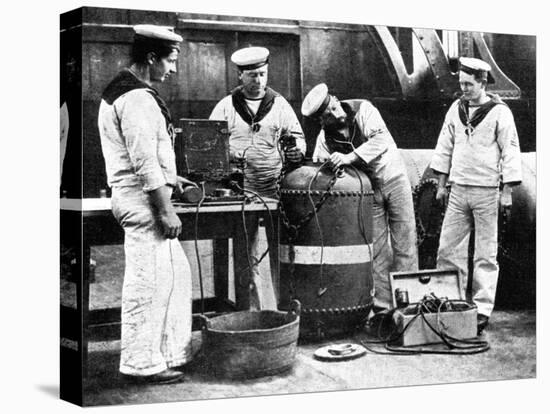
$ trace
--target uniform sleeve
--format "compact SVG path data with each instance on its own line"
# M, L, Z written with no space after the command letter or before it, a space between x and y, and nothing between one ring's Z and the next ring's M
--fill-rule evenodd
M434 171L448 175L450 172L452 158L454 147L455 128L451 118L451 113L456 110L456 105L452 105L447 113L441 130L438 139L434 153L431 160L430 166Z
M153 97L147 92L143 90L129 92L123 102L117 110L119 117L121 130L132 165L136 174L142 182L144 191L148 192L168 184L159 162L157 153L159 128L165 128L165 122L161 112Z
M497 133L497 141L501 150L501 168L503 183L519 183L522 179L521 156L519 140L512 112L509 108L503 106L497 122L496 135Z
M209 117L210 120L224 121L227 120L227 115L225 109L225 99L222 99L217 103Z
M354 150L355 154L361 158L367 165L388 150L390 144L393 140L378 110L371 104L365 101L360 107L356 117L357 123L363 134L368 140Z
M324 131L322 128L316 140L316 144L312 158L313 162L323 162L329 159L330 155L328 148L326 144Z
M306 150L306 142L304 136L303 130L293 109L287 101L283 98L281 98L282 104L281 121L282 129L283 129L282 133L292 135L296 140L296 146L305 156Z

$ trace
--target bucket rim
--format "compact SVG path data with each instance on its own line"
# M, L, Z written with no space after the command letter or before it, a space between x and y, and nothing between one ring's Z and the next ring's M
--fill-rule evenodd
M300 316L297 314L290 313L291 318L292 317L296 318L289 322L273 328L250 329L244 330L232 330L216 329L211 326L211 321L215 320L216 318L225 317L232 315L240 314L261 313L272 313L285 316L289 314L288 312L275 311L269 310L263 310L259 311L240 311L214 317L208 319L208 323L204 324L204 329L209 332L228 334L258 333L265 332L274 332L288 328L294 325L299 325L300 320Z

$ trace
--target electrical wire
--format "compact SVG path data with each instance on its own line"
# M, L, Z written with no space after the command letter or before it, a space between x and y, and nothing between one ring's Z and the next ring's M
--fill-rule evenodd
M232 185L244 193L251 193L254 197L249 197L242 201L251 201L256 197L261 201L265 208L268 214L272 234L275 234L275 227L273 218L271 212L267 203L261 195L254 191L242 188L238 183L232 181ZM258 266L261 262L270 251L269 245L268 243L268 247L262 254L259 258L253 258L254 260L253 266ZM248 268L238 270L237 273L240 274L250 268L250 262ZM243 226L247 227L246 226L246 222L243 213L241 213L242 217ZM247 238L245 238L247 253L249 250L249 246ZM247 229L245 229L245 233L247 236Z
M201 182L202 191L202 195L196 207L194 231L194 245L198 268L201 300L201 314L204 314L205 309L204 304L204 291L202 269L198 244L198 222L200 209L206 197L204 185L204 182ZM248 270L251 271L252 267L258 265L265 257L269 251L269 246L264 252L259 259L254 258L255 262L253 265L249 249L249 237L246 225L245 208L246 203L253 199L245 196L242 203L242 207L241 211L245 241L248 265L248 269L244 269L238 272L239 275L242 271ZM272 234L274 234L274 223L272 215L268 205L264 198L254 191L245 189L239 186L237 182L233 180L232 184L244 193L249 193L255 196L262 202L268 213ZM242 158L245 158L246 152L254 145L250 145L242 152ZM244 177L244 166L243 166L242 171Z
M246 224L245 210L245 206L249 199L245 196L241 204L241 213L243 226L243 230L245 241L245 247L248 265L249 277L249 284L253 277L252 271L253 267L250 252L249 238L248 231ZM239 285L244 286L241 279L239 274Z
M366 244L369 251L370 263L370 273L372 280L372 286L374 286L374 263L373 250L369 241L365 224L364 197L363 185L363 181L360 174L358 170L354 165L350 165L351 169L354 171L360 184L360 196L359 203L358 220L361 234Z
M323 286L323 268L324 246L324 239L317 212L315 207L315 203L313 199L312 194L311 188L313 183L316 179L321 170L328 162L325 162L318 168L316 172L312 177L308 185L308 198L310 202L313 209L314 215L315 220L319 236L321 247L320 261L319 278L319 283L318 298L326 292L326 286Z
M452 337L445 332L445 328L441 320L441 314L445 311L441 308L448 304L463 304L472 309L471 305L466 302L459 300L448 300L440 301L436 313L436 318L437 328L427 319L426 314L431 313L429 305L434 305L435 300L440 300L432 294L431 297L425 298L416 305L416 313L400 332L394 330L385 338L381 338L381 328L385 319L388 318L393 322L393 313L398 309L393 309L383 316L378 327L378 340L358 340L367 350L377 354L398 355L439 354L468 355L485 352L489 350L490 346L487 341L474 339L461 339ZM411 324L420 317L428 328L433 332L441 339L442 343L436 345L445 345L448 349L438 349L422 347L415 347L395 346L394 343L401 339ZM367 344L383 344L388 352L381 351L370 348Z
M204 297L203 282L201 262L199 253L198 242L198 220L199 216L200 208L205 199L205 195L204 182L201 182L202 194L201 198L197 204L195 216L195 221L194 232L195 230L194 239L194 243L196 256L198 267L199 278L201 301L201 314L204 314Z
M388 351L383 351L377 350L366 344L379 344L387 346L387 343L397 341L408 330L411 325L419 316L419 314L417 314L406 324L401 332L397 332L395 331L391 332L384 338L381 337L381 329L383 325L383 319L380 323L377 330L377 336L382 339L376 340L363 340L359 339L360 344L364 347L369 351L375 354L384 355L390 355L403 356L416 355L418 352L406 348L404 349ZM395 309L384 315L383 316L384 319L388 318L388 319L392 320Z
M246 226L246 221L244 209L246 202L250 201L255 197L259 199L264 206L268 214L271 228L271 233L275 235L275 227L271 211L264 198L257 192L241 187L236 181L232 181L231 185L243 193L248 193L253 195L254 197L244 197L242 205L241 214L243 226L243 230L245 237L245 244L247 255L248 267L244 269L239 269L236 273L240 275L247 270L251 271L252 267L259 265L269 252L269 242L268 247L259 258L254 257L255 264L250 256L249 248L250 248L248 233ZM261 151L254 143L246 147L241 158L245 158L246 153L250 148L255 147L263 156L271 155L272 152L268 152ZM285 161L279 145L276 148L282 163ZM244 179L245 176L245 165L244 164L240 169ZM278 145L280 142L280 135L277 139ZM242 285L239 277L239 283Z
M174 266L174 260L172 248L173 247L172 242L173 241L169 240L169 246L170 262L172 273L171 284L170 291L168 297L168 303L171 303L173 293L174 289L175 280L176 276L176 272ZM166 325L167 323L169 306L166 306L166 310L164 314L163 323L162 332L166 332ZM179 243L179 241L176 237L176 241L178 241Z
M236 184L236 187L240 190L244 192L252 194L254 196L260 200L264 206L268 214L268 215L270 222L270 226L273 233L275 229L273 218L271 212L267 203L263 197L258 193L254 191L247 189L245 189Z

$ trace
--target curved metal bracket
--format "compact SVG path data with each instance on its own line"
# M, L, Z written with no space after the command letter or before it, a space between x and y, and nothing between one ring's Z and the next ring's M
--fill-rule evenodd
M491 74L496 83L488 85L487 90L490 92L496 93L503 98L512 99L519 99L521 96L521 90L512 80L505 75L495 61L481 32L472 32L471 35L479 53L481 59L488 63L491 67Z
M414 69L412 73L408 73L399 48L387 26L374 26L375 32L382 54L386 59L386 64L391 73L395 74L404 98L419 97L450 96L459 88L456 76L452 74L449 68L449 64L441 43L434 29L412 29L413 39L413 49Z
M412 73L408 73L400 50L395 40L387 26L373 26L372 34L387 68L398 87L403 98L451 98L459 90L458 75L452 72L447 56L435 29L411 29L414 67ZM521 94L520 88L505 75L495 62L482 34L477 32L463 32L459 35L464 39L469 39L476 45L481 58L492 66L491 74L495 80L495 84L489 86L489 91L497 93L504 98L520 98ZM461 53L466 56L473 56L473 51L468 47L462 46Z
M459 90L459 86L457 76L451 72L449 62L440 39L434 29L412 29L415 34L428 62L428 70L435 80L439 94L445 97L449 96L453 96L456 91Z

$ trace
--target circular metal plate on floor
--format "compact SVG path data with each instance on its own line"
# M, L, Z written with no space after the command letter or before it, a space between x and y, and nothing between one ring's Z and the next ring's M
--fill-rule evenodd
M366 354L366 349L362 346L357 344L349 343L345 343L341 344L333 344L326 346L320 348L315 351L314 357L319 360L329 362L342 361L354 359L362 356Z

